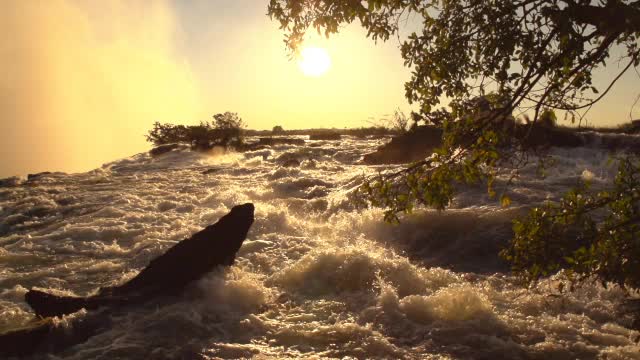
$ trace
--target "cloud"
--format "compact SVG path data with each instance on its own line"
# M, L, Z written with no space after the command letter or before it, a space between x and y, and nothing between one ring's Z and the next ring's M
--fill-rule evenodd
M175 51L175 42L180 36L170 4L161 1L148 2L48 0L44 1L5 1L0 10L0 22L5 30L0 37L0 176L47 170L82 171L96 167L103 163L147 148L143 136L153 121L195 121L203 115L200 96L193 73L185 59Z

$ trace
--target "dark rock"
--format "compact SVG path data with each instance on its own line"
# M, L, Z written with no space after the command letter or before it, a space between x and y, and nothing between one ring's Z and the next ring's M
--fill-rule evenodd
M55 208L50 206L44 205L39 205L31 208L24 212L24 216L25 215L29 217L38 217L38 218L47 216L54 212L55 212Z
M0 179L0 187L13 187L17 186L21 184L23 180L19 177L18 176L15 176L11 177Z
M254 220L254 206L250 203L236 206L216 223L173 246L164 254L155 259L135 277L121 286L101 289L97 295L89 297L62 297L31 289L24 298L38 316L45 317L69 314L84 308L90 310L105 306L127 305L145 302L157 296L178 294L186 285L198 279L218 266L229 266L233 264L236 254L246 237L248 231Z
M585 132L570 128L533 126L530 131L526 125L519 125L516 131L517 136L522 139L525 146L532 148L559 147L576 147L587 146L615 152L617 151L640 152L640 139L636 136L623 133L600 132L596 131Z
M298 159L291 159L287 160L280 166L285 167L299 167L301 163L300 162Z
M201 173L204 175L212 174L217 172L223 169L219 168L211 168L206 170L205 170Z
M370 135L366 136L366 140L367 139L373 140L386 138L390 137L389 135L385 134L373 134L375 135Z
M281 154L276 160L276 163L283 167L296 167L300 166L301 162L300 158L300 154L295 152L289 152Z
M179 294L184 287L218 266L229 266L233 264L237 252L240 248L254 219L254 205L249 203L234 208L217 222L172 247L164 254L155 259L134 278L121 286L101 289L98 295L89 297L68 297L58 296L37 290L30 290L24 297L39 317L57 316L73 313L83 308L91 310L106 306L131 305L144 302L160 296ZM0 353L1 357L16 356L25 356L38 352L48 352L59 351L84 341L110 325L111 317L106 310L72 320L71 327L62 326L51 318L35 321L27 326L0 334Z
M67 197L62 197L54 200L59 205L63 206L67 206L73 204L77 199L74 197L71 196Z
M7 216L0 222L0 223L7 226L12 226L16 225L21 224L31 219L29 216L22 214L15 214Z
M529 148L541 148L554 146L557 147L577 147L584 146L587 144L584 137L579 133L567 128L560 128L541 126L518 125L516 129L516 137L523 140L524 145Z
M292 138L276 137L262 137L256 142L252 142L244 143L236 147L236 150L242 152L263 150L273 146L280 145L305 145L305 139Z
M627 298L616 310L618 318L625 318L629 319L630 323L632 329L636 330L640 330L640 298ZM636 342L640 343L640 336L637 336Z
M101 330L111 325L111 317L106 314L99 313L70 320L70 326L66 326L56 321L52 318L40 319L36 319L26 326L0 334L0 355L4 357L26 356L36 353L49 353L59 351L74 345L85 341L90 337L96 334Z
M261 150L269 148L269 146L260 144L258 142L254 142L252 143L245 143L236 147L236 150L240 152L255 151Z
M158 156L169 152L179 148L181 147L181 145L177 143L172 143L174 144L159 145L161 146L156 147L149 151L149 154L153 156Z
M38 345L42 343L45 339L53 330L55 326L51 318L47 320L39 321L29 326L7 332L0 334L0 354L7 356L25 356L32 353Z
M56 172L44 171L46 172L42 172L33 174L28 174L27 177L27 181L32 182L30 181L35 181L47 176L54 175L66 175L66 173L62 172Z
M542 149L550 147L576 147L589 146L596 147L611 151L627 151L640 153L640 140L637 136L618 133L613 134L594 132L583 132L571 128L521 124L513 124L506 142L501 145L506 147L518 143L529 149ZM363 163L370 165L389 164L398 164L409 163L422 160L432 154L434 150L442 145L442 130L432 126L421 126L412 131L395 137L388 143L380 147L374 152L364 156Z
M325 132L327 133L322 133L314 134L310 135L309 138L311 140L341 140L342 136L341 134L334 132Z
M629 123L621 125L620 128L621 129L623 133L630 134L640 134L640 119L635 119L637 120L634 120Z
M43 172L32 174L28 174L27 177L27 181L32 181L42 176L52 174L52 172L46 171L44 172Z
M305 145L305 139L294 138L272 137L266 137L260 138L256 145L270 146L281 145Z
M603 148L607 149L611 151L623 151L632 152L637 154L640 153L640 139L636 135L622 134L601 134L597 140L592 141Z
M410 163L421 160L430 155L434 149L440 146L442 142L442 131L436 127L430 126L421 126L412 131L406 133L395 137L388 143L378 148L374 153L366 154L363 159L364 163L369 165Z

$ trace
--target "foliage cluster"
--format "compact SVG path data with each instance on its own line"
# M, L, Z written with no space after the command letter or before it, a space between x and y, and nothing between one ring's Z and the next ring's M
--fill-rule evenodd
M565 269L571 281L592 277L600 279L605 286L608 282L640 289L640 162L635 158L626 157L615 160L619 163L613 187L598 191L592 190L588 180L566 193L558 203L548 202L542 206L534 209L525 217L514 222L515 237L508 248L503 250L501 255L511 263L514 271L522 275L526 281L531 282Z
M493 186L498 166L508 165L517 169L528 161L526 141L530 131L517 138L508 129L514 118L526 115L530 129L537 125L554 126L557 112L563 112L569 120L581 119L591 106L601 100L627 70L640 65L640 1L610 0L504 0L488 1L466 0L317 0L271 0L267 12L285 30L285 44L295 52L310 28L328 36L337 33L343 25L359 21L373 40L387 40L392 36L400 36L400 23L419 20L419 28L401 40L401 54L406 66L411 69L411 78L405 85L405 97L419 109L411 117L416 121L435 125L443 130L443 145L433 156L394 173L384 174L365 182L360 191L371 204L384 207L386 220L397 220L400 213L410 212L417 203L443 210L450 204L459 185L482 182L487 183L489 195L497 196ZM534 280L557 269L566 268L583 275L596 275L605 280L637 287L640 270L636 262L620 264L623 259L637 258L638 220L631 209L638 209L637 183L629 177L625 166L638 163L633 159L621 162L620 175L610 189L590 195L581 187L567 194L563 201L533 209L529 216L515 224L516 237L505 255L514 265L514 270L526 280ZM613 60L620 66L602 92L593 85L593 75L596 70L608 67ZM509 205L509 198L503 194L498 200L504 205ZM573 232L560 231L570 224ZM573 217L557 216L574 212ZM609 260L615 255L619 265Z
M211 122L202 122L198 125L185 126L187 125L162 124L156 121L153 128L146 136L146 140L157 146L166 144L177 143L189 143L194 149L203 150L207 150L217 146L226 147L237 147L243 144L242 130L244 127L244 123L237 113L226 112L214 115Z

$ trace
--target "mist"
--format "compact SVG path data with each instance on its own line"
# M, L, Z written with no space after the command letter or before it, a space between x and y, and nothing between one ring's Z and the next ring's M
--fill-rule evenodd
M0 18L5 30L0 36L0 65L3 75L0 79L0 152L2 156L0 176L23 175L29 172L48 171L78 172L93 169L103 163L147 149L144 134L154 121L180 122L186 120L195 121L202 115L200 97L190 66L173 48L180 35L170 4L163 2L85 2L66 0L16 1L4 3Z

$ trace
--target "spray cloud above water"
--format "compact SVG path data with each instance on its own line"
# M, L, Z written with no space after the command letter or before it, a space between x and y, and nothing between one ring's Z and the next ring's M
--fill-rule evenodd
M0 20L9 30L0 35L0 65L3 75L0 79L0 150L5 155L0 177L47 170L84 171L105 162L146 148L143 135L153 121L179 121L183 119L196 119L201 115L198 91L189 64L173 49L180 34L171 6L165 2L85 2L69 0L54 0L46 2L14 1L3 4Z

